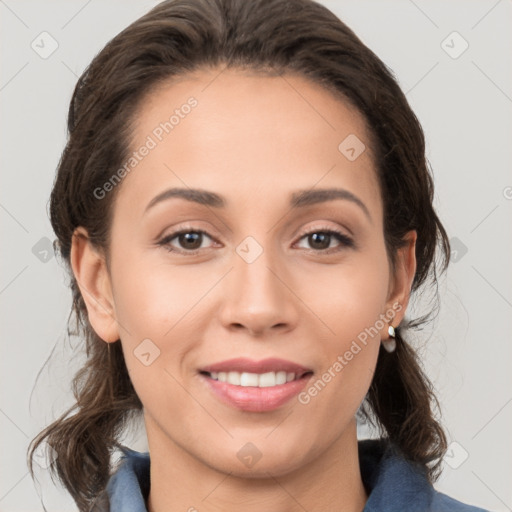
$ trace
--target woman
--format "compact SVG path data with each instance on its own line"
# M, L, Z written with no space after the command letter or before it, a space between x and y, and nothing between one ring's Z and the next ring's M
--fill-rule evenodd
M51 219L60 253L69 268L78 328L86 341L88 360L73 382L77 405L42 432L32 443L32 451L46 441L57 455L51 467L82 510L139 511L212 510L341 511L480 511L433 490L446 448L446 437L434 414L435 397L411 347L401 333L411 293L436 280L435 255L440 251L444 271L449 261L448 237L432 206L433 183L426 164L423 131L386 66L329 10L309 0L170 0L162 3L117 36L99 53L77 83L68 114L69 139L61 159L51 198ZM143 415L150 453L138 453L119 444L124 429L137 414ZM357 441L356 421L358 411L381 429L381 439ZM110 471L114 449L123 451L121 465Z

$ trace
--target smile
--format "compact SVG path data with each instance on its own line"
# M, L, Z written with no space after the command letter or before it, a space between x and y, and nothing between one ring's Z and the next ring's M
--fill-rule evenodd
M267 372L262 374L231 372L224 372L214 373L202 372L199 374L201 379L215 398L224 404L242 411L259 413L272 411L284 405L301 392L313 374L313 372L307 372L301 375L290 372Z

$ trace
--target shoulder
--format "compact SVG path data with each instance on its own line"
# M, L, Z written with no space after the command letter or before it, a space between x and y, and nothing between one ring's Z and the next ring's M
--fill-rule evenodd
M462 502L458 501L451 497L438 491L434 491L431 507L431 510L437 512L489 512L488 510L466 504Z
M426 468L404 457L397 447L385 439L376 439L359 441L359 454L361 474L368 496L368 500L363 512L381 512L403 510L410 512L490 512L483 509L468 505L452 498L434 489L427 476Z

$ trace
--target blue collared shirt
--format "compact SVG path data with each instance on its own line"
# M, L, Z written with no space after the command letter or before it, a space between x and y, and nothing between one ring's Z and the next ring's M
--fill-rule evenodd
M435 490L426 477L425 469L403 458L390 444L383 440L374 439L358 441L360 467L362 480L368 495L368 499L363 512L489 512L489 511L465 504ZM123 452L121 465L110 478L106 489L109 503L104 503L99 510L113 512L147 512L146 504L150 487L150 458L148 452L137 452L125 447Z

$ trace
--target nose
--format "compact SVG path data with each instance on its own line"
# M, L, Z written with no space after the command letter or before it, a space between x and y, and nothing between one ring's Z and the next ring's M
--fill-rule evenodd
M283 262L278 262L269 250L264 250L257 259L249 263L237 254L233 254L233 267L226 278L223 291L224 295L220 316L223 326L231 331L244 330L252 336L263 336L275 331L286 332L293 329L297 322L300 313L298 309L300 302L293 292L293 279L284 266Z

